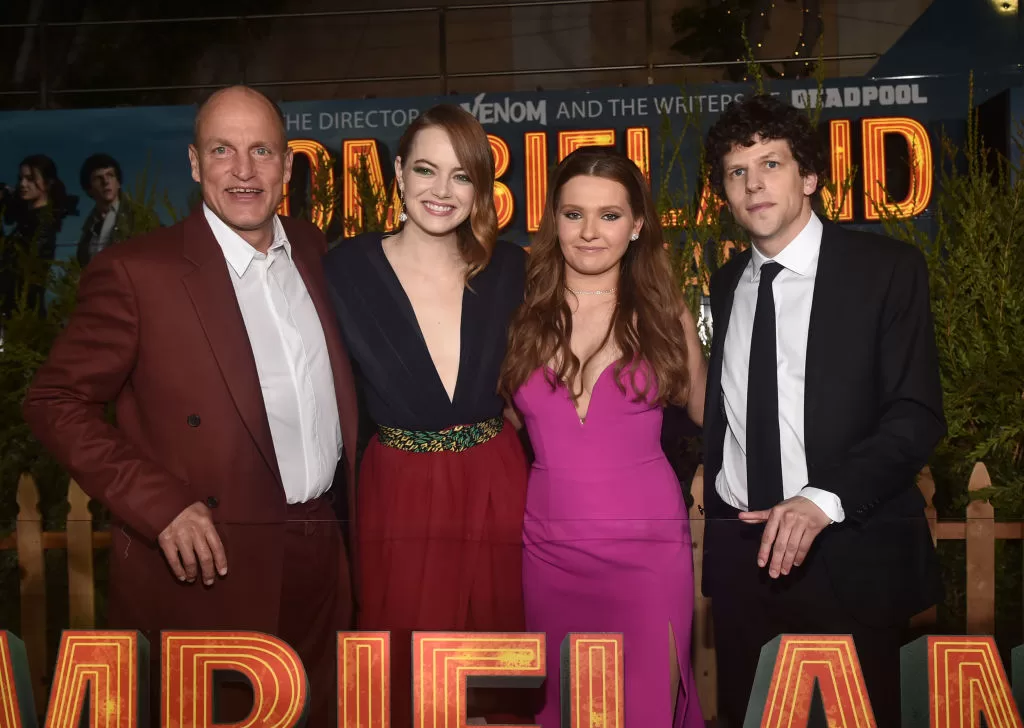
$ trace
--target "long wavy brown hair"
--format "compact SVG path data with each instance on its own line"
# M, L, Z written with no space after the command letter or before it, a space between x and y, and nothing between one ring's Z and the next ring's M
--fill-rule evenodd
M555 378L547 377L553 388L560 382L566 384L574 400L582 394L582 376L578 388L572 384L591 360L581 363L570 347L573 315L566 297L566 264L557 235L556 216L562 188L571 179L584 174L619 182L626 190L633 215L644 220L637 240L630 242L620 264L617 303L606 335L595 355L612 339L621 355L615 364L615 382L624 394L623 370L627 367L636 398L657 405L684 404L689 388L686 345L681 320L684 304L679 286L674 279L664 245L662 230L646 179L636 165L625 156L609 148L581 148L565 158L554 172L541 224L532 244L528 264L525 297L510 326L508 349L500 377L499 390L510 402L514 394L538 368L550 365L555 369ZM636 376L641 362L646 363L651 375L639 381ZM656 395L651 398L649 388L656 385Z
M494 158L486 132L474 116L457 105L441 104L430 108L408 126L398 143L397 156L401 158L403 165L407 162L417 132L429 127L439 127L447 133L460 164L469 177L474 189L474 202L469 216L456 230L459 252L468 266L467 281L486 267L494 250L498 228L493 192L495 171Z

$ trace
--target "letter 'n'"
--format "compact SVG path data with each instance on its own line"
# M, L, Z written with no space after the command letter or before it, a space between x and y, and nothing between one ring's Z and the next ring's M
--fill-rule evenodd
M790 726L806 726L810 728L827 728L831 726L843 726L847 728L877 728L852 636L844 635L781 635L765 645L762 650L743 728L784 728Z
M963 726L973 728L1021 728L1022 724L995 640L989 636L924 636L903 647L901 653L901 683L903 724L915 727ZM1014 661L1018 660L1017 649L1014 653Z

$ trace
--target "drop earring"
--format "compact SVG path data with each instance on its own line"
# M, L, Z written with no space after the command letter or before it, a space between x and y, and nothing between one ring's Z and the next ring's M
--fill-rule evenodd
M408 218L407 214L405 210L404 197L404 189L400 187L399 191L400 195L400 202L401 208L400 213L398 217L399 222L402 223L406 222Z

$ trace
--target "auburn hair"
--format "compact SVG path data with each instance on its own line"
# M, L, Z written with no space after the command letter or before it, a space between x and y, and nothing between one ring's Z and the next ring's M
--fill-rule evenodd
M560 382L567 386L574 401L582 394L572 384L590 361L582 362L571 350L572 312L566 298L566 264L557 235L557 214L562 188L571 179L584 175L613 180L625 188L633 216L644 220L637 240L631 241L621 261L616 306L599 352L611 338L622 355L615 363L615 383L624 394L623 371L627 367L636 398L658 405L684 404L689 390L686 344L681 323L684 303L679 285L674 281L658 217L645 176L631 160L610 148L581 148L566 157L554 171L539 230L532 243L528 263L524 302L517 311L510 326L508 349L500 375L499 392L509 400L539 367L552 366L556 378L546 377L553 388ZM649 376L638 379L637 373L641 361L647 365ZM652 397L650 386L657 387Z
M459 252L468 266L467 281L483 270L489 262L496 243L498 228L493 192L495 171L494 158L486 132L474 116L457 105L441 104L432 107L419 116L407 127L398 144L397 153L404 167L407 163L415 137L421 130L431 127L441 128L446 132L461 166L469 178L474 190L474 199L470 215L456 230Z

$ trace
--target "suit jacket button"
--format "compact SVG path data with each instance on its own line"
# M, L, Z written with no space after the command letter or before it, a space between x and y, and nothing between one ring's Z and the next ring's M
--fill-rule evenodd
M213 496L209 496L206 500L206 504L208 508L214 509L218 507L219 503L218 499Z
M187 417L187 424L191 427L197 427L201 424L201 420L198 414L192 414Z

